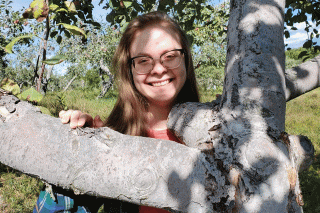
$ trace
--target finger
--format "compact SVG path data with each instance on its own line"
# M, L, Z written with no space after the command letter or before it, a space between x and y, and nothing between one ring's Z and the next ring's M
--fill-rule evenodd
M104 123L101 119L99 115L98 115L94 118L93 123L93 127L95 128L99 128L104 126Z
M66 112L65 110L61 110L59 113L59 117L61 118Z
M61 117L61 122L64 123L64 124L69 122L70 120L71 115L73 111L74 110L69 110L67 111L63 111L62 113L62 110L59 114L60 119Z
M75 110L77 111L72 111L71 115L70 116L70 127L72 128L76 128L78 127L78 123L81 113L82 115L81 111Z
M89 126L87 127L92 127L93 125L93 120L92 116L88 115L89 114L82 113L79 118L77 125L78 127Z

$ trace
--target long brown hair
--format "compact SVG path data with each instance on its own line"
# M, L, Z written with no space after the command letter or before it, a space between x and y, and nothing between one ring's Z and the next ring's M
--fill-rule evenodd
M121 39L114 56L112 65L116 76L119 93L118 99L111 114L106 120L105 125L115 130L125 134L140 136L146 136L146 114L148 106L148 103L145 97L140 94L134 85L132 74L130 70L129 60L130 56L130 47L136 33L152 25L156 25L160 23L164 23L171 29L178 34L182 47L185 51L185 55L186 71L187 75L185 84L177 96L175 103L194 102L199 102L199 95L197 87L191 53L187 37L184 32L177 23L166 14L162 12L156 11L139 16L132 20L128 25Z

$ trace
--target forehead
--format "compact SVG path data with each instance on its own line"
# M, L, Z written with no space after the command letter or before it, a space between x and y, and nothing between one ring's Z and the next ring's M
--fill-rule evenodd
M130 55L133 56L144 53L145 54L151 54L149 55L155 54L162 53L166 51L174 49L181 48L181 43L178 34L173 30L171 28L164 25L153 25L138 31L135 35L130 47Z

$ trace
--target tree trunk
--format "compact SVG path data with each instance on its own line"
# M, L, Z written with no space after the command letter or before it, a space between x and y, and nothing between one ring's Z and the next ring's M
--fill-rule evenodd
M47 71L46 77L44 78L43 83L43 92L46 94L49 81L50 81L51 76L54 65L52 65Z
M42 54L43 52L42 61L46 60L47 44L48 38L49 40L50 28L50 23L49 14L46 18L46 23L45 36L43 42L43 49ZM45 63L42 62L41 69L38 80L36 89L37 89L38 92L40 92L42 84L42 80L45 69ZM47 0L47 4L48 6L48 2Z
M103 64L103 59L101 59L100 62L100 70L99 75L101 79L102 83L101 90L100 94L97 97L97 99L104 97L105 95L112 86L113 84L114 78L108 67ZM103 75L103 74L107 74L109 79L106 81Z
M210 103L188 103L176 105L169 114L168 127L188 145L186 147L175 142L123 135L107 128L93 129L88 128L71 130L68 125L62 125L59 119L40 114L30 104L16 100L13 96L3 95L0 100L0 113L4 121L0 126L0 162L26 173L40 178L49 183L72 190L76 193L123 200L142 205L148 205L167 209L174 212L301 212L303 203L299 184L298 171L308 167L313 158L313 146L307 138L302 136L290 136L284 132L286 96L286 78L284 70L284 62L283 25L285 0L264 1L235 0L230 2L231 7L229 25L226 74L223 93L221 99Z
M79 76L77 75L75 75L68 83L64 89L63 88L63 92L65 92L76 78Z

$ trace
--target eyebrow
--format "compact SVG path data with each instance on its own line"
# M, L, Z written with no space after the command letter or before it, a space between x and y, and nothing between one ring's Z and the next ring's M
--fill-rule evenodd
M146 53L140 52L135 56L130 58L142 57L146 56L149 57L153 58L154 57L150 56L151 55ZM184 48L174 48L172 49L163 51L160 55L161 56L166 53L174 50L180 50Z

